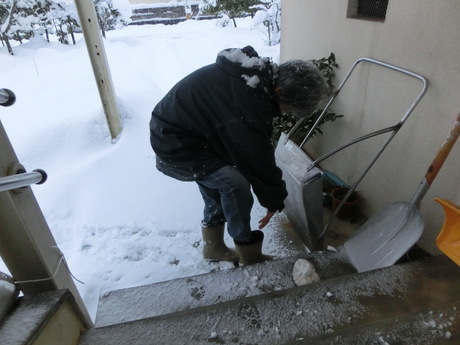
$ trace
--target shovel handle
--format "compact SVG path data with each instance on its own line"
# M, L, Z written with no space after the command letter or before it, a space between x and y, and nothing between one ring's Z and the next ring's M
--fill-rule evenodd
M425 178L428 184L431 185L442 166L460 134L460 113L459 113L450 132L448 136L433 160L425 175Z

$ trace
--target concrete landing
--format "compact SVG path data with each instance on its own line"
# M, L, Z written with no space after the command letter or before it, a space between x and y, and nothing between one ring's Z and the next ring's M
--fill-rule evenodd
M294 341L299 341L344 331L350 328L416 313L425 313L445 305L457 305L460 300L460 268L443 255L389 267L385 269L333 278L316 283L227 302L121 324L92 329L82 334L79 345L97 345L200 344L214 343L219 344L283 344ZM448 311L452 321L443 325L444 333L439 336L437 344L442 344L449 333L456 334L457 309L453 308ZM419 324L423 329L417 333L421 334L432 326L431 322ZM417 338L409 344L429 344Z
M254 265L172 280L154 284L108 292L100 297L95 325L99 327L142 319L210 305L281 290L291 288L295 286L292 276L292 269L295 262L299 257L305 258L311 262L323 280L337 277L342 275L356 273L355 269L350 265L345 255L340 252L316 252L303 255L280 259Z

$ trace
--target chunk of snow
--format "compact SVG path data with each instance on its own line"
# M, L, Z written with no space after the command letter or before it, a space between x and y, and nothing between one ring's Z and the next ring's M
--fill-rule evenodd
M254 76L242 75L242 78L245 79L246 83L249 87L256 88L260 81L259 77L258 76Z
M329 251L338 252L336 248L329 245L327 247L327 251Z
M293 269L293 279L296 285L300 286L312 283L320 280L320 278L316 272L312 264L308 261L304 259L298 259L295 263Z

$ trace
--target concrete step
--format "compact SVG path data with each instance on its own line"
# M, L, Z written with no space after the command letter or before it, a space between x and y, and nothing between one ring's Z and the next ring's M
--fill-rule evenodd
M460 344L460 301L442 305L419 312L411 313L396 317L376 321L372 323L357 326L338 331L318 337L305 339L300 339L296 341L287 343L289 345L305 345L309 344L322 345L341 345L345 344L362 345L376 344L383 345L387 344L436 345L456 345Z
M155 284L108 292L100 297L95 324L100 327L158 316L192 308L201 307L290 288L295 286L292 276L293 265L300 256L294 256L255 265L225 270L189 277L167 281ZM339 276L356 272L342 252L312 252L301 256L313 264L321 279L329 279Z
M283 344L301 339L306 340L382 320L400 317L413 313L422 313L433 308L456 303L460 300L460 268L443 255L389 267L384 269L332 278L320 282L226 302L130 322L92 329L83 333L79 345L109 345L128 344L132 345L165 344Z
M19 299L10 311L0 323L0 344L5 345L72 345L77 344L81 331L84 327L80 313L77 305L71 294L68 290L59 290L57 291L44 292L33 296L26 296Z

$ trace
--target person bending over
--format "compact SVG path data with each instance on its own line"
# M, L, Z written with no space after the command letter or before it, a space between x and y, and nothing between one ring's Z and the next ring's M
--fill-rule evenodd
M300 117L310 116L325 93L325 83L321 73L310 61L293 60L277 65L268 58L262 57L250 46L226 49L218 53L216 62L196 70L177 83L154 108L150 123L150 141L156 156L156 166L159 171L178 180L196 182L204 201L204 212L202 224L203 254L205 259L237 262L241 265L247 265L266 260L271 257L262 254L263 231L250 228L250 216L253 203L253 192L261 205L267 209L267 213L259 222L259 229L263 228L277 211L282 211L287 193L281 170L275 164L274 149L270 142L273 118L286 111ZM224 241L225 222L229 234L233 239L236 251L228 248Z

